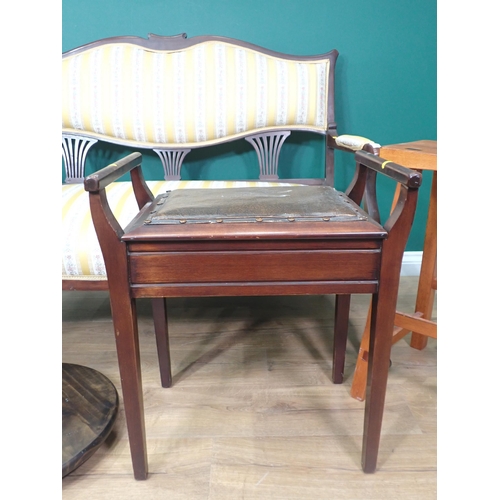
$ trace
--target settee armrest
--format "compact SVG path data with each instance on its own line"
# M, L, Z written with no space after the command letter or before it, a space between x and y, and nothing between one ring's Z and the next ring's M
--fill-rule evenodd
M328 146L332 148L354 153L354 152L363 150L373 154L379 155L381 145L367 138L354 135L343 134L339 136L328 136Z

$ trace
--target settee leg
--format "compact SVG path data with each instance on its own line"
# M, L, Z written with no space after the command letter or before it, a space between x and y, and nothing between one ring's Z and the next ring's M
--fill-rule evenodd
M342 294L344 295L336 295L335 308L334 333L333 358L332 380L334 384L339 384L343 382L346 346L347 344L348 324L351 295Z
M162 387L166 388L171 387L172 383L171 366L169 344L166 300L163 298L156 298L152 300L154 326L155 330L159 364L161 383Z

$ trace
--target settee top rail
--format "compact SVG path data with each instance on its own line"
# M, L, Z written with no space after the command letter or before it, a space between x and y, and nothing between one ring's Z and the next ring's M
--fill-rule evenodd
M293 56L266 49L256 45L221 36L199 36L188 39L183 34L170 37L150 35L148 39L137 37L113 37L91 43L62 54L62 134L74 134L135 147L169 149L202 147L262 133L287 130L303 130L323 134L334 132L336 127L334 117L334 67L338 52L334 50L318 56Z
M186 33L182 33L177 35L166 36L149 33L147 38L135 36L121 36L109 37L88 43L67 51L62 54L63 58L75 55L97 47L109 44L118 44L127 43L153 50L164 51L182 50L205 42L217 41L236 45L279 58L294 60L319 60L332 57L334 62L338 56L338 51L335 49L322 54L312 55L295 55L276 51L245 41L228 37L213 35L201 35L188 38Z

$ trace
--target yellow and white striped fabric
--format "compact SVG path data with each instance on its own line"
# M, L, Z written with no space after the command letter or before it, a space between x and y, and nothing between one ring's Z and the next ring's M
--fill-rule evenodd
M62 133L83 133L92 137L149 148L164 145L190 147L215 144L225 139L243 137L250 132L257 133L279 129L306 129L318 132L327 131L328 87L329 60L297 61L279 58L221 41L207 41L186 49L171 51L153 50L127 43L113 43L93 48L81 53L62 58Z
M84 189L83 184L67 184L62 186L62 279L71 280L106 280L106 274L104 262L91 217L89 205L89 195ZM109 205L121 226L125 227L138 212L138 208L133 191L131 182L115 182L106 188ZM150 189L155 196L165 191L186 188L233 188L259 186L288 185L282 183L242 181L146 181Z

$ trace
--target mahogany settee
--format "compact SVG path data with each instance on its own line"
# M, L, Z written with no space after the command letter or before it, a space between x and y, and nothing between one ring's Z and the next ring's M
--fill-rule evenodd
M147 39L136 37L117 37L96 41L63 54L63 148L68 182L63 188L63 218L70 229L63 250L63 289L109 289L126 417L135 478L147 478L147 459L135 299L152 298L162 386L169 387L172 383L165 298L184 296L336 294L333 382L342 383L350 298L351 293L373 294L371 342L362 457L363 471L372 473L376 467L389 362L392 329L402 256L415 212L420 174L378 157L379 145L360 136L338 135L334 109L334 72L337 50L316 56L291 56L232 39L217 36L169 37L149 35ZM260 170L259 179L242 181L240 185L209 183L203 191L194 181L182 182L182 163L191 150L244 139L251 143L256 152ZM279 156L284 140L295 131L313 132L324 138L324 171L320 178L282 179L279 175ZM141 171L142 154L133 153L84 178L86 152L98 140L157 152L163 166L163 180L145 181ZM376 173L386 175L401 185L399 202L384 226L379 223L375 192ZM334 189L334 150L351 152L356 171L345 194ZM240 198L246 200L248 211L241 213ZM118 182L128 172L131 182Z

